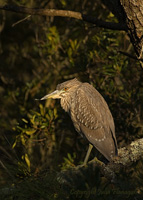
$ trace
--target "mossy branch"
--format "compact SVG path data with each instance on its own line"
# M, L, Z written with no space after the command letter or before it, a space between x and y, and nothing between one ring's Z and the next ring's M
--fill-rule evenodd
M143 138L132 142L131 144L126 147L119 149L119 153L118 157L114 157L116 158L111 162L107 164L107 165L96 159L94 159L87 164L87 166L70 169L59 173L58 175L60 182L69 186L72 182L71 188L73 184L76 184L77 177L80 177L80 179L86 180L87 175L90 171L90 176L95 176L95 172L97 168L99 169L102 176L103 176L112 182L117 182L117 178L116 177L120 172L122 170L126 169L134 163L143 158Z

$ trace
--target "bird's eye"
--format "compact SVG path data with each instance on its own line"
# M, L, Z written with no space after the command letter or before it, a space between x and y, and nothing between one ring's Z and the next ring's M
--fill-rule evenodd
M68 87L66 87L65 86L64 91L67 91L68 89Z

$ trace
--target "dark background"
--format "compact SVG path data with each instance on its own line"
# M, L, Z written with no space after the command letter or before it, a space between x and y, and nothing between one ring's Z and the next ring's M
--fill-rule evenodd
M115 121L118 146L120 148L143 136L143 125L142 120L143 98L142 70L138 61L118 52L121 51L134 55L134 51L131 43L126 33L122 31L116 31L98 28L91 24L69 18L36 16L32 16L20 23L14 24L28 15L16 14L11 12L1 11L0 14L0 113L0 175L1 195L2 199L91 199L95 198L102 199L140 199L143 189L143 164L142 159L118 174L118 183L112 183L101 175L97 169L95 176L91 177L87 173L87 179L84 183L79 179L79 183L80 187L73 187L73 190L66 191L55 178L56 174L64 170L82 163L88 146L87 142L77 134L67 113L63 111L58 100L49 100L45 102L34 101L35 98L40 98L55 89L57 84L75 77L84 82L89 82L103 95L109 106ZM23 5L29 7L50 8L80 11L84 10L85 13L96 16L100 16L103 20L116 22L117 20L112 13L107 10L100 0L94 1L69 1L71 0L29 1L25 0L21 1L12 0L5 3ZM102 160L102 156L94 149L91 155L91 159L95 156ZM0 1L0 5L6 2Z

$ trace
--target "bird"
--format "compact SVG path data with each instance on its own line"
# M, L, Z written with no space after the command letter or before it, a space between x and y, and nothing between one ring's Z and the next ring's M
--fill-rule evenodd
M74 126L77 132L82 136L87 139L89 143L89 147L83 163L83 165L86 165L88 161L92 148L94 147L105 157L108 162L112 161L114 157L118 155L117 140L116 141L115 128L114 121L112 115L106 102L100 93L90 84L86 82L82 83L76 78L69 80L57 85L56 90L53 92L44 96L39 100L45 100L50 98L55 99L60 99L61 106L70 116Z

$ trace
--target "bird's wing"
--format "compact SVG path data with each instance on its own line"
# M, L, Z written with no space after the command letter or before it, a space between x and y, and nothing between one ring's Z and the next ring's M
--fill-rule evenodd
M81 131L90 142L91 143L109 160L111 159L111 155L115 155L116 147L116 141L114 124L112 116L108 107L108 106L103 98L97 90L87 83L84 83L76 92L75 104L74 111L76 119L76 120L80 125L80 129Z

